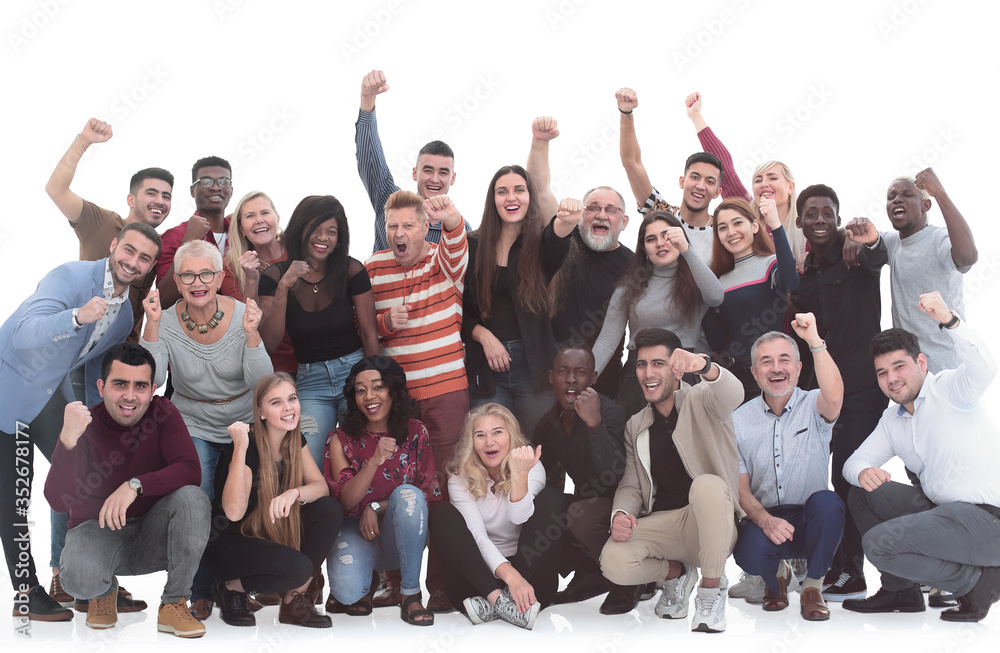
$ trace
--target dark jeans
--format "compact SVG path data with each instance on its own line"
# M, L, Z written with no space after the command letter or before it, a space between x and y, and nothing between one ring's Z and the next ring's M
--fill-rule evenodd
M471 402L473 407L481 406L490 403L497 403L509 409L517 419L522 431L529 440L533 437L536 425L544 414L552 407L552 391L538 392L533 386L530 368L525 347L522 340L513 340L502 343L511 358L508 372L490 372L494 379L495 391L493 396L479 399L475 399Z
M245 591L266 593L287 591L300 587L321 571L321 566L339 532L343 517L343 508L337 500L331 497L323 497L300 508L302 532L299 551L267 539L243 537L236 529L223 532L207 546L203 559L211 575L221 580L240 579Z
M432 538L438 549L445 579L445 590L452 605L462 611L464 599L473 596L485 597L495 590L505 587L485 562L463 516L451 503L440 501L429 505L429 521ZM521 527L517 552L508 558L509 562L533 587L537 601L545 608L553 602L558 586L558 568L565 529L559 524L563 519L563 494L554 488L545 488L534 499L534 513Z
M774 544L760 528L745 518L740 522L738 539L733 552L737 564L748 574L761 576L772 592L778 593L777 574L781 561L785 559L806 559L808 563L807 578L822 579L826 575L841 539L844 521L844 503L833 491L823 490L812 494L803 505L785 505L766 509L771 515L788 521L794 529L794 536L780 545Z
M962 596L968 593L979 580L983 566L996 566L1000 560L1000 519L977 505L960 502L937 505L930 501L920 489L890 481L871 492L852 486L849 500L852 513L862 534L864 550L870 561L881 572L882 588L888 591L897 591L924 584Z
M37 417L26 427L22 424L0 424L0 505L0 533L12 585L16 591L26 591L39 584L34 560L31 554L29 526L27 517L34 475L33 463L35 446L50 461L62 427L66 402L57 389Z
M845 395L841 412L833 431L831 444L832 460L832 482L834 490L847 506L843 538L834 558L832 568L859 576L863 575L864 554L861 535L853 518L848 503L848 496L852 486L843 476L843 466L847 460L874 430L888 403L888 398L875 386Z

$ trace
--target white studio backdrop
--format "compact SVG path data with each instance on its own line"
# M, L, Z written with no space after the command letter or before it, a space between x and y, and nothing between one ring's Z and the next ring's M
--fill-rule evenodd
M72 188L84 198L125 215L129 177L141 167L164 166L176 175L173 208L164 228L185 221L195 207L188 191L191 164L201 156L220 155L234 164L234 201L254 188L269 192L285 222L302 196L333 193L343 202L350 218L353 257L364 260L371 250L373 213L355 167L354 132L362 76L375 67L384 70L391 90L377 99L379 130L390 167L400 187L415 188L409 176L418 148L430 139L443 139L455 149L457 178L451 195L472 225L478 225L492 172L504 164L525 162L533 117L556 116L562 135L550 145L555 194L577 197L594 185L611 184L632 200L618 154L618 115L613 93L624 85L637 90L636 127L651 180L666 196L680 199L676 183L687 155L701 149L681 102L693 90L704 94L703 116L731 151L745 186L756 162L775 158L790 164L800 188L822 182L838 190L844 220L864 214L886 230L885 191L891 179L932 165L976 235L981 259L965 279L968 321L988 334L996 321L1000 248L993 236L997 210L991 197L997 148L998 6L992 3L919 0L849 0L838 2L771 0L648 1L510 0L506 2L374 0L353 3L249 0L175 0L171 2L56 0L7 0L0 11L0 105L2 216L0 220L0 320L10 314L48 270L79 255L75 234L43 191L51 170L90 116L111 122L115 137L85 153ZM36 560L45 566L47 535L36 538ZM621 242L635 248L635 210ZM883 324L889 325L888 288L884 282ZM930 221L944 224L935 205Z

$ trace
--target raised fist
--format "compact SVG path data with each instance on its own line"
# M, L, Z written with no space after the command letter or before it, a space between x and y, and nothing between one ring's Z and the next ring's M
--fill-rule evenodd
M581 201L574 198L565 198L559 204L556 218L572 224L578 224L582 216L583 207Z
M108 141L113 135L111 125L106 122L97 120L96 118L91 118L84 127L80 134L81 140L87 144L102 143Z
M459 212L457 208L447 195L439 195L429 198L423 202L423 206L430 219L434 221L446 222L449 218L459 214Z
M627 87L623 87L616 92L616 97L618 108L621 112L630 113L638 106L637 93L632 89Z
M685 98L685 108L688 116L691 117L696 114L700 114L702 103L702 95L698 92L693 92Z
M541 116L534 119L532 126L532 132L533 138L544 141L549 141L559 136L559 132L556 119L548 116Z
M918 307L931 318L942 324L948 323L953 317L951 311L944 301L939 291L934 291L930 293L920 295Z

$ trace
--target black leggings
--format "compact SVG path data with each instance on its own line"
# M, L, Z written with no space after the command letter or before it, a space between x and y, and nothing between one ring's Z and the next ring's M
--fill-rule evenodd
M34 475L33 465L34 447L38 448L46 458L50 461L62 427L66 401L57 390L38 415L26 428L13 424L0 424L0 523L0 532L12 585L16 591L26 591L39 584L34 561L31 554L27 508L31 500L31 488Z
M266 593L287 591L300 587L321 571L321 567L338 535L343 518L343 508L337 500L331 497L323 497L301 508L302 537L299 551L266 539L241 536L236 527L226 531L210 542L205 551L204 560L213 577L226 581L240 579L245 591Z
M429 523L431 536L437 547L444 574L445 590L453 606L461 610L464 599L473 596L485 597L495 590L504 588L503 582L496 578L483 559L463 516L452 504L442 501L429 504ZM521 526L517 552L508 558L512 566L532 585L537 600L543 608L552 604L558 588L558 565L563 539L566 534L563 494L554 488L545 488L534 499L534 514Z

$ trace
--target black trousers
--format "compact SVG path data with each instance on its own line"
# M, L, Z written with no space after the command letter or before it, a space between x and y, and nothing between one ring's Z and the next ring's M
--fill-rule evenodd
M473 596L485 597L495 590L504 588L504 584L493 573L480 554L478 547L461 513L451 503L442 501L429 504L430 533L438 550L444 574L446 593L453 606L461 610L464 599ZM554 488L545 488L534 499L534 513L521 527L517 552L508 558L512 566L532 585L537 600L543 608L552 604L558 588L559 561L563 540L566 535L563 494Z

